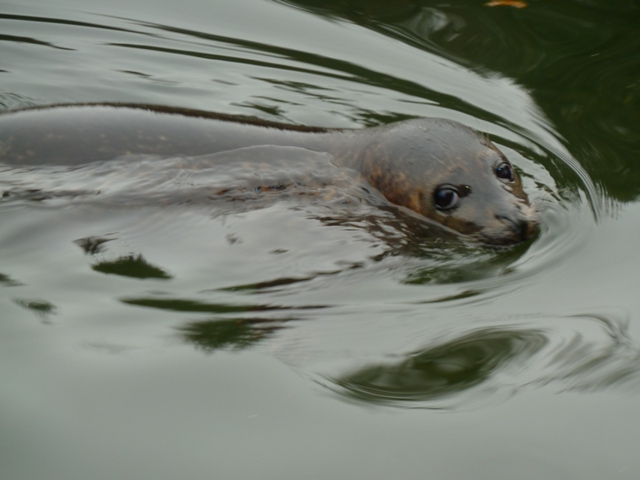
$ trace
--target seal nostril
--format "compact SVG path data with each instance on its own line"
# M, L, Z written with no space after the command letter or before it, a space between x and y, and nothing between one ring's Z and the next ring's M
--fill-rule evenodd
M519 231L520 236L522 239L526 239L529 235L530 228L530 224L527 220L521 219L517 221L516 220L516 225Z

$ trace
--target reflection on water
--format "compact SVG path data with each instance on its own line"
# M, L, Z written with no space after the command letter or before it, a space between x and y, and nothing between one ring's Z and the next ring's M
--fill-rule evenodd
M206 321L189 322L177 328L184 341L192 344L198 349L208 353L212 353L218 350L229 350L236 351L245 349L271 337L276 332L284 327L285 322L292 320L292 318L281 319L253 318L218 319Z
M372 403L388 405L411 406L417 402L422 406L428 406L432 402L443 397L452 396L485 382L498 370L508 365L512 367L517 364L526 362L546 344L547 338L540 332L533 330L498 330L490 328L469 334L448 342L407 355L400 360L389 364L368 366L353 373L334 379L335 385L342 389L337 391L350 398Z
M612 387L621 388L632 387L635 392L640 385L640 348L632 342L627 333L627 322L615 314L594 314L563 317L527 319L509 323L522 323L522 327L503 328L492 326L469 333L463 330L458 337L403 355L393 355L381 362L372 363L338 376L323 374L320 383L347 400L396 407L458 410L484 402L495 402L505 395L512 395L525 388L554 386L560 390L597 391ZM537 328L525 328L533 324Z
M640 347L632 341L628 333L628 320L620 315L595 313L590 315L580 315L571 317L571 321L588 322L594 325L598 325L602 330L602 337L600 341L595 341L577 333L574 337L565 339L549 357L549 379L558 380L565 390L595 391L619 385L632 386L636 389L640 384Z
M28 310L33 313L47 323L48 317L56 313L57 309L55 305L45 300L37 299L14 299L14 303Z
M313 310L317 309L328 308L328 306L317 305L291 306L265 304L241 305L217 303L209 303L198 301L173 298L164 298L159 297L133 298L122 298L121 302L128 305L179 312L220 313L218 314L240 313L270 311L277 311L299 309L309 309Z
M1 283L3 287L4 286L10 287L23 285L22 283L12 278L8 275L2 274L0 272L0 285Z
M98 272L106 274L119 275L127 277L142 279L150 278L161 279L169 279L173 277L162 269L147 262L141 254L136 255L130 255L124 256L112 261L100 261L93 265L92 269Z
M98 237L87 237L79 239L74 242L88 255L95 255L104 251L104 244L110 241L114 240L114 238Z
M465 252L468 256L475 257L475 261L469 261L463 266L456 263L455 257L449 260L443 258L441 264L426 265L411 272L404 281L408 284L425 284L434 283L438 284L471 282L490 277L498 277L510 274L514 271L513 265L525 254L537 237L535 236L526 242L509 249L503 249L498 256L489 249L485 251L480 250Z

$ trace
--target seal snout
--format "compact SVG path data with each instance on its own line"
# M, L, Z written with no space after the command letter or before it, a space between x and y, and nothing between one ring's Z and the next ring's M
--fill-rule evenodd
M511 218L503 216L496 216L496 218L507 225L509 229L514 235L518 240L522 241L528 238L532 234L535 229L535 224L527 219L525 218Z
M524 241L533 235L536 230L538 224L535 212L528 204L526 207L518 206L518 209L510 214L496 214L495 218L508 228L509 236L517 242Z

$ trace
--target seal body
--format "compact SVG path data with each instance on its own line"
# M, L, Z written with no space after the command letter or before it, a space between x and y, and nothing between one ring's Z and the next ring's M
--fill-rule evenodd
M454 231L471 236L486 243L499 245L517 243L531 236L536 228L536 215L510 162L491 142L479 133L459 123L444 119L419 118L367 129L329 129L272 123L249 117L233 116L193 110L144 105L108 104L80 104L18 110L0 115L0 163L16 166L52 165L78 165L100 161L108 161L125 155L147 154L165 157L181 155L197 156L262 145L293 146L329 153L336 165L355 169L391 202L435 221Z

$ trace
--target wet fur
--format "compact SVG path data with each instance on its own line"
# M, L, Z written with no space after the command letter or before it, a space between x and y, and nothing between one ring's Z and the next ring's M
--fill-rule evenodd
M12 165L74 165L98 161L107 161L126 154L180 155L195 156L260 145L295 146L331 154L337 165L355 169L391 202L435 221L456 232L471 236L486 243L501 245L522 242L533 234L537 221L517 174L513 182L506 182L496 177L496 167L507 159L485 136L459 123L442 119L420 118L367 129L330 129L267 122L256 118L161 106L121 104L74 104L18 110L0 115L0 163ZM444 184L462 188L466 193L454 209L440 210L434 203L434 190Z

